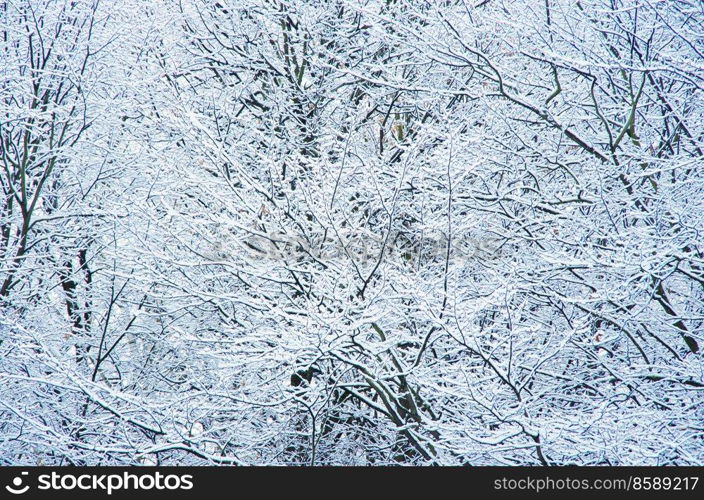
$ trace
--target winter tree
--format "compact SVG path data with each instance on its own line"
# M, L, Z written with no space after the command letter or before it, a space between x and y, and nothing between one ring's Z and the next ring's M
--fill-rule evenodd
M0 464L562 465L692 465L704 458L702 332L704 325L704 180L702 168L704 14L699 3L611 0L442 1L167 0L131 2L37 0L0 2L3 85L0 130L3 196L0 271Z

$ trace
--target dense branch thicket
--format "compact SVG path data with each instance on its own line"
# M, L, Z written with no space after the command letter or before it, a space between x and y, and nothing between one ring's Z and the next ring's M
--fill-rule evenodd
M704 168L704 7L696 0L409 1L193 0L124 1L0 0L0 450L0 464L333 464L545 465L700 464L704 461Z

